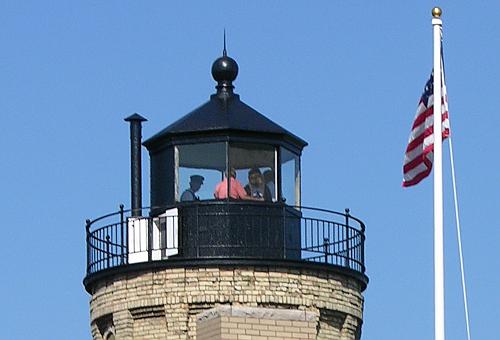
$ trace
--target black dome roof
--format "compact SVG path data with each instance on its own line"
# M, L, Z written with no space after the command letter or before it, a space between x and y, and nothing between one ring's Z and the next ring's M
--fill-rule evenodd
M217 83L217 93L211 96L209 101L168 126L158 133L143 143L149 149L153 149L178 136L194 134L199 135L210 135L214 133L239 132L251 133L257 136L264 134L268 135L274 135L273 138L286 140L301 150L308 143L301 139L272 121L248 105L241 101L239 95L232 93L232 82L238 74L238 66L235 60L225 54L214 62L212 68L212 74Z

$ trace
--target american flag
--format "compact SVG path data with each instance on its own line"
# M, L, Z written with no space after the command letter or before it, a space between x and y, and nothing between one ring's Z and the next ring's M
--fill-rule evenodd
M425 86L424 91L420 99L405 154L403 170L403 187L407 187L415 185L429 175L432 169L434 140L433 127L433 72ZM442 98L441 102L442 108L442 137L444 141L449 135L448 105L447 101L446 88L443 76L442 81Z

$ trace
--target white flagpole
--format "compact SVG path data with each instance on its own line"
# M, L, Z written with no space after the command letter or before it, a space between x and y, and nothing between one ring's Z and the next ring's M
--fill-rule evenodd
M435 340L445 340L444 315L444 271L443 212L442 167L442 131L441 78L442 80L441 71L441 38L442 24L441 15L442 11L438 6L432 9L433 20L432 18L434 47L433 59L434 71L433 87L434 111L434 197L434 279L435 289L434 293L435 309Z

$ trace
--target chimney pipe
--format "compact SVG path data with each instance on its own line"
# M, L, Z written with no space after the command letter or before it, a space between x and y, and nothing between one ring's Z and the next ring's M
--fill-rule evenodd
M141 159L141 142L142 136L141 132L142 128L142 122L148 120L135 112L134 114L124 119L125 121L130 122L131 162L131 196L132 216L142 216L142 182Z

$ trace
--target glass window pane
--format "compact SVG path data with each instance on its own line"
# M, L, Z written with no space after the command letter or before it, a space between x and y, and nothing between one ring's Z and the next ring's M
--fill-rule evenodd
M260 200L269 202L276 201L276 182L275 178L276 158L276 147L268 145L244 143L231 143L229 147L229 160L230 168L235 169L236 177L235 185L242 186L245 190L246 195L256 200ZM237 192L236 188L230 188L230 197L241 199Z
M176 193L176 201L189 201L214 199L214 189L221 180L226 164L226 143L207 143L201 144L180 145L176 147L177 168L176 183L177 188Z
M300 206L300 157L284 148L281 148L281 165L282 187L282 198L285 203L292 206Z

